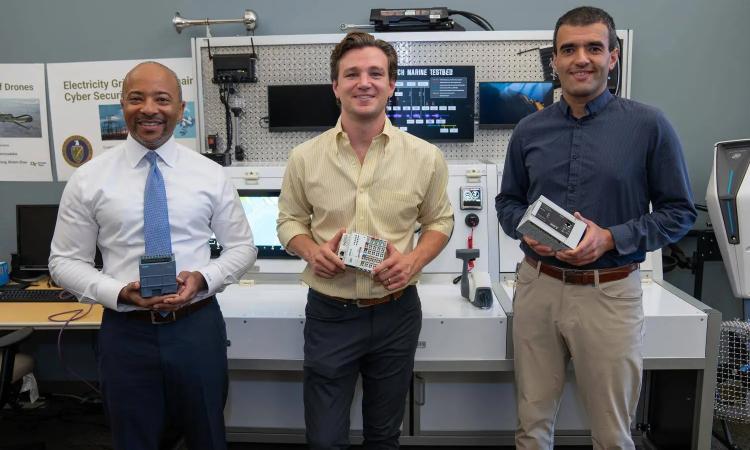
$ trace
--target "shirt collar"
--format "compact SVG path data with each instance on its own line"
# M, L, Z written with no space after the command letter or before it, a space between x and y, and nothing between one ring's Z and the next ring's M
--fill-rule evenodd
M169 167L174 167L177 160L177 147L174 137L172 137L160 147L155 150L148 149L138 142L129 134L125 143L125 152L129 165L134 168L143 160L147 152L153 151L157 153L162 161Z
M393 138L395 134L397 129L393 126L388 117L386 117L384 127L382 132L373 139L376 139L381 136L386 136L389 142ZM342 142L342 140L346 140L348 142L348 137L342 127L341 122L341 118L340 116L334 128L334 135L337 142Z
M604 109L614 97L610 92L609 89L605 89L601 94L586 104L585 108L586 108L587 115L595 115ZM565 101L564 96L562 96L559 103L563 113L567 116L572 117L570 105Z

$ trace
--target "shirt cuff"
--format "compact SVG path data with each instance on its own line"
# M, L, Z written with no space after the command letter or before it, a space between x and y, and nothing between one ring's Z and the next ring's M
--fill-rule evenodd
M106 307L114 310L118 310L118 298L121 291L127 284L115 279L110 278L100 281L97 291L97 295L92 299Z
M629 248L627 243L631 241L631 237L630 228L624 224L612 226L607 228L610 232L612 236L614 243L615 249L619 255L626 255L634 252L635 250Z
M206 282L207 290L201 292L206 292L206 296L212 295L219 291L224 285L224 278L219 267L215 265L209 265L205 267L198 270L203 276Z
M446 236L450 237L454 226L454 223L452 219L446 221L442 221L422 226L422 232L427 231L436 231L441 233Z
M307 226L297 222L287 222L281 225L277 231L280 243L286 248L288 247L288 244L295 236L303 234L312 237L310 230Z

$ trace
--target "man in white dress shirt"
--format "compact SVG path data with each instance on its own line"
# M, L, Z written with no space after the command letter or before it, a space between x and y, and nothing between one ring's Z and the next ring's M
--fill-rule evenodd
M105 409L111 426L115 449L158 449L167 429L175 429L184 435L189 449L226 449L223 413L227 392L226 330L214 293L237 281L257 257L251 231L234 187L225 176L222 167L174 141L172 134L185 109L178 77L170 69L153 61L136 65L124 79L121 103L129 133L126 142L81 166L70 178L62 196L49 262L52 278L84 302L95 302L106 306L99 335L99 371ZM177 293L147 298L141 296L138 265L148 246L144 233L144 204L152 205L143 192L153 172L158 174L163 201L164 230L176 263ZM225 249L219 258L211 260L208 242L213 233ZM97 271L93 265L96 246L102 251L103 271Z

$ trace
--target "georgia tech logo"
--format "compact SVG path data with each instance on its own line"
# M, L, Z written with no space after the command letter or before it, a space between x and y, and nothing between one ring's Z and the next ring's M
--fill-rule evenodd
M62 153L65 160L71 167L79 167L93 157L93 153L92 146L88 140L82 136L78 135L73 135L65 140L62 147Z

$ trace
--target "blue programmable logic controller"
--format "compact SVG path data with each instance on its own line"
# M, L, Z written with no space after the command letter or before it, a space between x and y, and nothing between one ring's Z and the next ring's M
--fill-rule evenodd
M166 255L142 256L140 260L139 270L140 274L140 291L142 297L146 298L154 296L170 294L177 292L176 267L174 254Z

